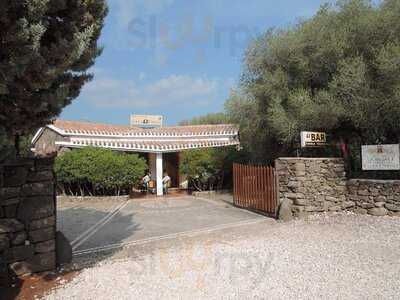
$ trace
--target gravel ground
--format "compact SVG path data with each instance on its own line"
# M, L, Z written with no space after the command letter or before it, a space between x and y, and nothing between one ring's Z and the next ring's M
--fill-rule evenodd
M107 259L96 266L85 270L72 281L49 295L46 299L244 299L380 299L400 299L400 218L361 216L348 213L344 214L312 216L309 220L264 225L260 224L251 228L253 234L246 234L245 227L240 235L223 233L218 239L197 238L169 248L155 249L139 257L122 260Z

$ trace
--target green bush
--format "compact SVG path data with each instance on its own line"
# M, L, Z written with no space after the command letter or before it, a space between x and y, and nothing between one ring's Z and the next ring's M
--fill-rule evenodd
M145 160L136 154L126 154L98 148L83 148L85 149L74 150L57 157L55 164L55 170L57 177L59 187L64 194L97 195L119 195L123 192L129 192L132 186L137 185L147 169L147 165Z

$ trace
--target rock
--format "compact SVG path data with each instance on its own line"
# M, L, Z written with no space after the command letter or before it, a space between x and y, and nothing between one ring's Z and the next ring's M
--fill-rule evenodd
M313 212L318 211L318 208L315 206L306 206L305 209L306 212Z
M298 198L293 201L294 205L303 206L305 206L309 204L307 200L306 199L302 199Z
M51 240L52 238L53 240L55 236L54 227L48 227L50 228L46 228L32 231L29 232L29 240L34 243Z
M292 207L292 203L288 200L286 199L282 201L279 207L278 218L279 220L284 221L284 222L293 220Z
M36 171L51 170L49 171L53 170L54 161L54 157L46 157L44 158L40 158L36 159L35 164L35 169Z
M326 201L335 202L339 199L336 198L331 196L326 196L325 199Z
M31 230L35 230L44 228L49 227L55 226L56 225L55 216L52 216L50 217L37 220L34 220L30 223L29 228Z
M368 214L375 216L383 216L387 215L388 211L383 207L376 207L368 210Z
M12 198L18 198L18 197L20 194L21 189L18 187L8 187L4 188L0 188L0 205L7 205L10 204L4 201ZM13 203L12 203L11 204L15 204Z
M15 218L17 213L17 209L18 205L16 204L12 205L6 206L4 208L4 213L6 218Z
M20 245L24 244L27 239L27 235L25 231L22 231L15 233L12 235L11 244L14 246Z
M22 245L24 246L20 246L9 248L7 252L6 253L6 258L7 262L11 263L13 262L26 260L30 258L34 255L34 246L32 245Z
M56 244L55 240L50 240L48 241L47 241L35 244L35 252L38 253L46 253L50 252L55 251L56 245Z
M37 197L27 197L22 200L18 208L17 215L18 219L24 222L30 222L35 219L39 219L49 217L54 215L55 211L55 201L53 196L39 196Z
M296 193L288 193L284 196L286 196L286 198L293 200L293 199L297 199L298 198L298 194Z
M346 209L353 207L356 205L355 202L351 201L345 201L344 203L343 201L342 207Z
M384 207L385 203L386 202L376 202L375 205L375 207Z
M50 271L55 270L56 266L56 256L54 252L48 252L50 253L37 254L25 261L17 262L10 264L10 269L18 276L20 276L38 272Z
M341 206L331 206L333 207L329 207L329 211L340 211L342 209Z
M0 234L5 233L13 233L18 231L22 231L25 228L24 225L15 219L0 219Z
M363 196L368 196L369 195L369 191L367 190L359 190L358 193L358 195Z
M398 206L394 204L392 204L386 203L385 206L385 208L389 210L389 211L396 212L400 212L400 206Z
M9 248L9 239L6 234L0 234L0 253L1 253L7 249Z
M377 202L386 202L387 198L384 196L377 196L379 197L375 197L374 201Z
M287 183L288 188L292 188L291 189L300 187L301 186L300 182L291 180L292 181L289 181L288 185Z
M22 191L21 191L23 196L30 196L28 197L35 196L50 196L54 195L54 184L51 182L34 182L36 183L31 183L23 185L22 187Z
M4 169L4 186L11 187L15 187L23 185L26 181L28 172L28 169L24 166L5 166Z
M374 204L368 203L362 203L361 206L363 209L368 209L373 208L376 206Z
M57 231L56 236L56 251L57 255L56 260L57 266L58 266L72 262L72 247L70 243L63 233L59 231ZM285 221L286 215L282 215L283 219L281 220ZM285 214L288 213L286 212L288 211L281 212ZM280 217L281 213L279 212L278 216ZM289 208L290 208L291 205L289 201ZM288 208L285 208L286 211ZM290 214L291 216L291 212L290 210Z
M33 272L41 272L55 270L56 268L56 256L55 252L51 252L47 253L37 254L32 258L27 262L31 265Z
M367 209L362 209L364 208L357 207L354 211L354 213L364 215L368 213Z
M29 275L30 274L33 272L30 267L30 265L25 261L21 261L23 262L15 262L10 264L9 267L12 272L17 276Z
M47 170L43 171L35 172L30 172L28 178L27 177L27 182L31 183L32 182L39 182L48 181L52 181L54 177L53 171L51 170Z

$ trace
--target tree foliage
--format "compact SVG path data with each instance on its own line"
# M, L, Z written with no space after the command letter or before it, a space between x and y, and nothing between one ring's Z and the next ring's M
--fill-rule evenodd
M94 195L115 194L119 195L122 191L129 192L132 186L137 185L147 169L146 161L135 154L126 154L104 149L87 147L89 148L74 150L63 154L56 159L55 166L55 170L60 188L62 189L64 193L86 195L84 194Z
M335 6L323 5L315 16L290 28L270 30L260 37L249 47L245 57L245 67L240 93L233 94L227 104L228 114L241 125L241 138L255 157L266 156L272 159L279 155L291 154L298 146L300 130L320 130L327 131L333 139L359 140L363 143L398 143L400 136L400 21L400 0L384 0L377 6L366 0L339 1Z
M242 162L246 160L246 153L243 151L238 151L236 147L224 147L220 148L211 148L188 151L184 152L180 168L181 172L188 176L189 180L197 190L214 189L229 188L232 183L232 166L234 162ZM218 124L225 124L232 123L232 118L226 113L213 113L194 118L183 122L182 125L195 125Z
M203 116L199 116L194 118L190 120L186 120L182 121L179 125L183 126L192 125L213 125L224 124L229 123L229 116L224 113L219 112L221 113L210 113Z
M62 109L78 96L81 88L92 77L87 71L101 51L97 43L107 11L106 0L2 0L0 12L0 125L9 137L16 135L27 134L48 123L60 113Z

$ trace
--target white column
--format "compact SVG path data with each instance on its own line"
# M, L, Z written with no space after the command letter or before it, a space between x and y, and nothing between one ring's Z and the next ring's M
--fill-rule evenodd
M157 153L156 156L156 169L157 187L157 196L163 196L163 186L162 182L163 176L163 160L162 153Z

